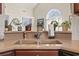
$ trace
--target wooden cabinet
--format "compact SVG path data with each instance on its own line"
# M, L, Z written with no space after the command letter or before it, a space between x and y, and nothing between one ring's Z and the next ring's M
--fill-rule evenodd
M48 49L50 50L42 49L44 50L38 49L24 49L26 50L22 49L19 49L15 51L16 56L58 56L58 50L52 50Z
M0 3L0 14L2 14L2 3Z
M65 50L60 50L59 53L60 56L79 56L79 53L77 53Z
M8 51L2 52L0 52L0 56L79 56L79 53L77 53L65 50L59 49L17 49Z
M10 50L10 51L1 52L0 55L1 56L14 56L15 54L14 50Z
M74 3L74 14L78 14L79 16L79 3Z

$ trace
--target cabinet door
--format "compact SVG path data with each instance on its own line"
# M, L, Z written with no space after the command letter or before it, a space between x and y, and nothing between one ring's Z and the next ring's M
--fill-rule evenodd
M74 13L79 13L79 3L74 3Z
M58 56L58 51L16 51L16 56Z
M0 14L2 14L2 3L0 3Z
M15 54L14 55L14 50L10 50L12 51L7 51L0 53L0 56L14 56Z
M79 53L77 53L65 50L60 50L59 53L60 56L79 56Z

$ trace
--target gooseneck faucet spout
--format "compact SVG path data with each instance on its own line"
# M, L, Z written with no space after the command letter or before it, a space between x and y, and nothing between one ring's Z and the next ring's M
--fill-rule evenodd
M35 33L36 43L37 41L37 47L39 47L40 41L40 37L41 33L40 32L36 32L38 33Z
M40 32L36 32L38 33L35 33L35 37L38 41L40 38L41 33Z

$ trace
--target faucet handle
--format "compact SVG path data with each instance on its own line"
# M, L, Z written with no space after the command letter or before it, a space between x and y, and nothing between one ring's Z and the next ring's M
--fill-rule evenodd
M23 39L26 40L26 33L23 33Z
M25 37L25 33L23 31L23 40Z
M37 38L37 33L36 34L35 32L34 37Z
M39 39L41 34L42 33L38 32L36 34L35 32L35 36L38 40Z

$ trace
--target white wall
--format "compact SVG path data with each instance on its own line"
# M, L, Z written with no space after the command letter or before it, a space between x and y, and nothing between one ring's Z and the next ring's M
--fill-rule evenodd
M0 14L0 40L3 39L4 39L4 24L5 26L4 21L4 4L2 4L2 14Z
M0 40L4 38L4 15L0 15Z
M74 14L71 18L72 22L72 27L71 25L72 31L72 40L79 40L79 16L75 15Z

